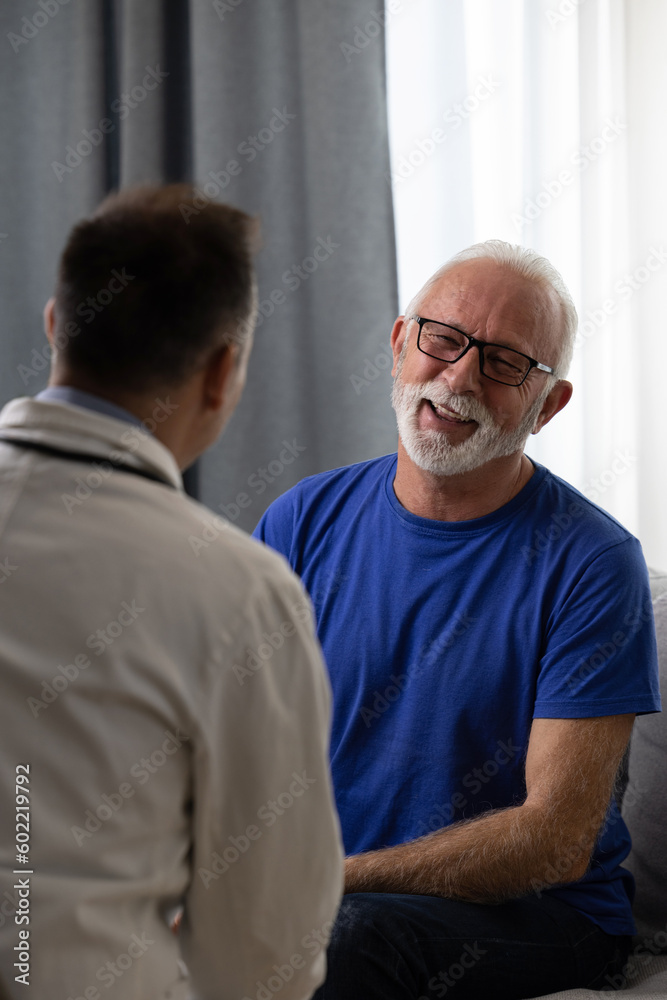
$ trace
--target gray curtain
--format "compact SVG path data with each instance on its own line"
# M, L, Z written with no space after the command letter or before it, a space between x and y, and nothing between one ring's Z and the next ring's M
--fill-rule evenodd
M52 291L57 257L70 226L113 188L143 181L194 180L204 196L228 201L261 218L263 245L257 261L261 312L245 395L222 440L197 464L200 499L250 530L270 501L306 475L394 450L395 425L389 403L389 332L397 310L394 240L388 158L382 4L350 0L38 0L4 0L0 6L0 130L0 292L2 299L0 403L18 395L33 395L46 384L48 368L40 309Z

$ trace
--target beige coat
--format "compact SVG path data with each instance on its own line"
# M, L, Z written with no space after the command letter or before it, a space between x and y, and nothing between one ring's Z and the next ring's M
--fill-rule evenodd
M342 852L327 763L330 694L306 594L283 559L185 496L174 458L155 438L130 424L67 404L19 398L0 413L0 435L100 457L99 463L76 461L0 442L0 803L0 970L12 996L33 1000L114 1000L180 1000L191 995L212 1000L279 996L283 1000L309 997L325 975L325 943L342 889ZM171 486L157 483L106 464L105 457L154 473ZM168 928L169 914L182 902L185 910L179 937Z

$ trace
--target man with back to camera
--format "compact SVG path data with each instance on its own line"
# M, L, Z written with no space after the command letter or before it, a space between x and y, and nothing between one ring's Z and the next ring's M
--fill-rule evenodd
M332 772L347 858L344 897L329 947L329 973L317 998L428 998L446 996L517 1000L578 986L597 986L624 959L632 932L632 878L619 866L629 849L628 833L611 797L614 781L636 714L659 710L655 645L647 572L638 542L619 523L523 453L524 443L567 404L573 387L565 380L576 330L576 310L558 272L535 252L490 240L456 255L429 280L392 327L394 400L399 432L398 453L308 478L272 504L257 528L256 535L286 556L313 596L319 633L333 686Z
M324 977L326 943L342 888L342 851L328 768L329 689L305 592L283 560L184 495L180 473L217 438L238 400L245 378L257 300L252 266L253 220L231 207L213 203L195 209L191 187L133 189L113 196L72 231L61 258L56 291L45 312L47 333L54 348L50 387L35 398L13 400L0 414L0 553L9 567L0 600L3 752L1 830L0 976L14 997L144 1000L239 1000L280 984L282 998L306 1000ZM273 637L270 655L249 681L240 668ZM181 904L184 912L178 937L169 928L170 913ZM17 833L19 819L29 825L29 837Z

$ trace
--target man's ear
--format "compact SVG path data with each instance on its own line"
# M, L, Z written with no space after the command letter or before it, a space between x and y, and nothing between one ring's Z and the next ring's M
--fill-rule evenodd
M203 375L204 405L211 410L220 410L227 400L230 384L236 368L237 356L239 348L236 344L229 344L219 348L213 353L205 365Z
M573 388L572 384L565 380L559 380L554 386L546 398L531 434L536 434L561 410L566 406L572 396Z
M391 374L395 376L397 364L407 332L407 325L409 321L403 316L398 316L393 326L390 339L390 343L394 362Z
M44 328L49 343L53 346L53 337L55 326L55 298L51 297L47 302L43 310Z

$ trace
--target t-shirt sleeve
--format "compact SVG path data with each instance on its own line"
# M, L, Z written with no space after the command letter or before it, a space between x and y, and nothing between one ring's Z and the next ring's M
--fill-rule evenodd
M577 718L629 713L643 714L660 710L659 681L653 611L646 567L638 541L631 536L603 551L579 572L557 601L547 627L547 638L538 673L534 718Z

